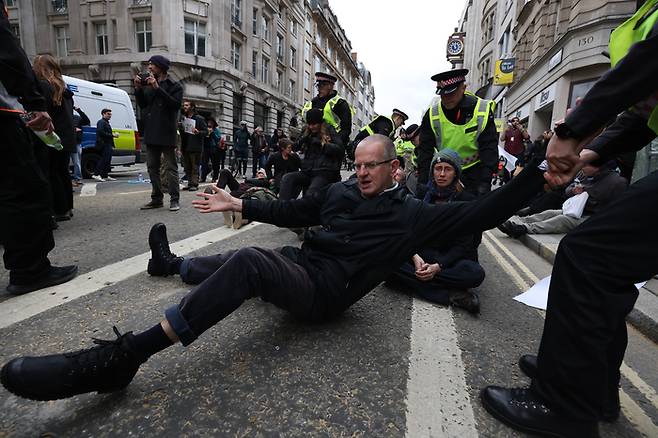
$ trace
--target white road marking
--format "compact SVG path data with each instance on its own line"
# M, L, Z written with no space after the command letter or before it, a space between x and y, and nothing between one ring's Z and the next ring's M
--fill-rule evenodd
M145 271L150 255L150 251L113 264L102 267L93 271L81 274L69 282L6 300L0 306L0 328L4 328L48 310L76 299L96 292L110 285L124 280ZM222 226L206 232L198 234L171 244L172 252L180 255L184 255L251 229L260 224L255 222L242 227L239 231Z
M658 437L658 428L651 419L639 405L620 387L620 402L622 411L631 424L635 427L638 432L648 437ZM489 231L483 234L484 238L482 241L487 249L498 263L508 275L510 275L521 291L529 289L531 285L521 278L519 274L494 246L489 240L493 242L507 253L511 254L507 248ZM658 409L657 397L654 389L649 385L633 370L623 361L620 371L629 381L634 386ZM512 255L514 261L522 271L530 273L530 278L539 279L518 258ZM545 317L545 312L540 310L534 309L543 317Z
M458 338L451 310L447 308L442 308L424 301L413 299L412 318L410 339L411 349L409 360L409 372L407 388L406 438L436 437L478 437L476 425L464 373L464 367L458 342Z
M97 183L93 183L89 182L91 183L84 183L81 189L80 194L81 197L91 196L95 196L97 192Z

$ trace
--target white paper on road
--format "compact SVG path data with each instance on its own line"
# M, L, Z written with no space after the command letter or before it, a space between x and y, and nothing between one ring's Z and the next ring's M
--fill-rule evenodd
M538 282L527 291L515 297L513 299L531 307L537 308L542 310L546 310L547 306L548 293L549 289L551 276L547 276ZM635 285L638 289L642 288L646 283L646 281Z
M510 172L512 172L515 168L517 158L507 152L499 145L498 148L499 153L499 157L501 156L505 157L507 162L505 166L506 169Z
M194 119L185 117L182 122L183 127L185 133L194 134L194 130L196 125L196 121Z

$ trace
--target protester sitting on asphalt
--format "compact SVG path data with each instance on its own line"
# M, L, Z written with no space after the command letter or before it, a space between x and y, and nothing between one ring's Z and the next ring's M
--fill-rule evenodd
M581 217L563 214L562 209L548 210L529 216L514 216L502 224L498 228L511 237L517 238L526 234L562 234L570 231L622 194L628 186L627 181L614 170L616 166L615 161L611 161L600 167L588 164L583 167L580 175L565 189L565 197L570 198L585 192L589 194Z
M413 256L411 261L406 262L388 279L394 284L398 283L422 297L436 303L463 308L473 314L479 313L480 307L478 295L467 289L478 287L483 281L485 276L484 270L477 261L477 248L472 235L464 235L424 249ZM433 176L428 183L428 187L423 201L432 204L438 204L463 201L471 201L477 198L473 195L464 191L459 178L461 171L461 158L455 151L446 148L437 153L431 164Z
M239 183L230 171L223 168L220 172L217 186L221 189L229 188L232 196L243 199L245 198L250 199L253 197L260 200L260 196L253 196L256 188L258 193L262 192L264 199L277 199L276 193L271 190L271 184L267 177L267 172L263 169L259 169L256 173L256 178L246 178L243 183ZM224 221L226 226L230 228L238 229L247 222L242 219L242 213L224 212ZM207 187L206 191L210 190Z
M36 400L54 400L94 391L105 393L125 389L147 358L179 341L187 347L204 332L235 311L245 300L258 296L304 320L319 321L335 317L358 301L422 248L441 243L454 236L478 232L495 226L515 211L544 184L543 172L537 164L530 166L509 184L474 202L458 202L430 205L405 194L392 179L399 167L393 143L387 136L373 135L362 141L357 148L355 156L356 179L329 185L302 199L268 202L237 199L215 186L215 194L200 193L192 205L203 213L234 211L247 218L284 227L323 226L310 233L301 248L289 246L276 249L248 247L212 256L188 258L177 257L170 251L164 225L158 223L152 229L148 239L152 254L147 271L154 276L180 275L183 281L196 285L182 300L165 311L165 319L140 334L129 332L122 335L114 328L117 338L113 341L96 341L96 346L79 352L39 357L19 357L4 365L1 374L2 384L13 394Z
M299 171L301 168L301 160L297 154L293 150L293 143L286 138L282 138L279 142L277 146L278 151L270 155L264 167L266 173L272 189L273 190L278 193L280 189L281 181L285 174Z
M309 196L328 184L340 181L340 170L345 151L341 141L334 128L323 120L323 111L314 108L306 111L306 118L307 126L298 143L297 150L304 154L301 166L301 171L289 173L282 178L279 195L282 200L295 199L303 190L305 196Z

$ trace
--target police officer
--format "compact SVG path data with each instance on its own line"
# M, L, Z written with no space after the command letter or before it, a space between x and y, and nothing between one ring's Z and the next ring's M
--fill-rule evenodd
M430 175L430 164L435 150L449 148L458 152L463 161L462 183L467 191L477 195L490 192L491 176L495 172L498 160L498 136L494 122L494 102L482 99L471 93L466 91L466 79L467 69L456 69L436 74L430 78L437 83L437 93L441 99L436 99L426 112L421 123L420 144L418 152L419 187L424 188Z
M627 343L625 316L631 311L638 296L634 284L648 279L658 272L658 208L658 172L654 172L632 185L614 202L569 233L561 242L556 255L550 286L545 326L537 356L523 355L518 364L533 381L529 388L486 387L482 393L482 403L494 417L519 430L550 436L598 437L597 420L614 421L620 414L619 392L620 370ZM612 32L609 45L612 69L598 80L581 102L556 129L547 147L548 171L545 178L552 185L567 184L585 163L602 164L621 152L639 150L658 135L658 62L647 62L658 54L658 0L647 0L635 15ZM617 119L593 141L589 141L612 116Z
M312 100L305 103L302 109L302 118L306 118L306 112L312 108L317 108L323 111L323 120L335 129L344 145L348 145L351 134L352 120L353 110L346 100L340 96L334 88L337 78L329 73L317 72L315 75L315 85L319 93Z
M399 127L404 125L409 116L399 109L394 108L390 117L382 115L378 115L366 125L362 127L352 142L352 146L348 150L349 155L353 160L353 151L361 140L370 135L377 134L385 135L393 139L395 136Z
M395 142L397 156L403 158L404 162L405 183L407 188L410 192L415 194L417 190L417 161L416 150L420 142L420 126L416 124L412 124L404 130L400 132L400 137Z

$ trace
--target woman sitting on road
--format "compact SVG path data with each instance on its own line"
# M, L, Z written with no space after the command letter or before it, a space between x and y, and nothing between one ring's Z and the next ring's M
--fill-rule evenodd
M479 286L484 280L485 272L477 260L477 248L472 235L456 237L431 248L427 248L412 257L412 261L405 263L388 279L394 284L399 284L411 290L420 296L435 303L463 308L473 314L479 313L480 306L478 295L467 289ZM461 159L457 153L450 149L442 149L434 158L431 166L433 178L429 180L424 202L435 204L475 200L474 196L464 191L459 178L461 171Z

